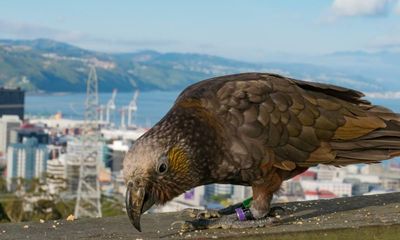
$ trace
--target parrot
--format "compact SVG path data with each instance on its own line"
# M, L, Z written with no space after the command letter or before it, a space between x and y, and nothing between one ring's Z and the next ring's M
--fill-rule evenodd
M321 164L339 167L351 164L374 163L400 156L400 115L385 107L371 104L362 92L334 85L300 80L272 73L248 72L211 78L190 85L179 95L171 108L161 120L133 143L123 160L123 175L127 187L125 200L127 215L135 228L141 232L140 216L154 205L162 205L183 193L195 187L214 183L250 186L252 190L252 197L249 204L238 203L221 210L191 210L197 217L192 221L182 221L182 229L192 229L250 227L266 226L273 218L275 209L271 208L271 203L274 193L280 190L283 181L288 180L314 166Z

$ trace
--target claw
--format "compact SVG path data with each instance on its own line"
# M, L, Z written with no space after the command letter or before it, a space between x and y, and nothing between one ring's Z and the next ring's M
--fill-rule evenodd
M209 228L210 224L210 221L205 219L197 219L193 221L176 221L171 224L172 229L175 225L181 224L180 225L180 227L181 231L188 232L186 231L200 230Z
M199 209L191 208L186 208L182 210L182 214L186 214L192 218L198 217L197 216L198 212L200 211Z
M270 217L275 217L279 215L281 215L287 211L282 207L278 206L273 206L275 207L271 207L269 212L267 216Z
M185 221L176 221L170 224L171 228L174 228L175 225L180 225L180 229L183 231L190 231L195 229L193 225L192 226L191 222Z
M202 219L219 218L221 216L218 212L218 210L208 209L210 210L202 210L198 211L198 212L196 216L197 219Z
M182 209L182 214L188 215L189 217L199 219L204 219L219 218L221 215L218 211L213 209L203 210L192 208L187 208L183 210Z

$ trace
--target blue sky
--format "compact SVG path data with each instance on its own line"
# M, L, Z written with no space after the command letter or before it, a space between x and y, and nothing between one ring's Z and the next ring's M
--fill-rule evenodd
M110 52L121 52L151 49L166 52L174 51L204 53L246 60L261 61L269 56L284 54L305 56L323 54L338 51L351 51L360 50L375 51L379 50L400 51L400 0L316 0L298 1L282 0L278 1L236 0L218 0L186 1L182 0L112 1L89 0L51 1L40 0L30 1L0 1L0 38L26 39L41 38L49 38L66 42L86 48Z

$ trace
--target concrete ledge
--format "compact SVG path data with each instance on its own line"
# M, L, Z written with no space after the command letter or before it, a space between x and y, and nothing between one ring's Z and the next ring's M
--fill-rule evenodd
M184 238L207 239L211 238L266 239L340 239L400 239L400 192L380 195L302 202L287 203L280 205L287 209L287 214L281 217L281 222L277 225L256 229L218 229L184 233L180 233L175 229L170 229L170 225L173 221L185 219L179 213L149 214L144 215L142 221L143 233L138 233L131 225L127 217L123 216L95 219L83 219L72 221L51 221L42 223L33 222L13 224L9 223L0 224L0 239L146 239L169 238Z

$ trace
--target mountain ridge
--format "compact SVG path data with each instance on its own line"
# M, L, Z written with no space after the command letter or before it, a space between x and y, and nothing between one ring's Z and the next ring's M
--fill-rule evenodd
M67 43L59 42L48 39L24 40L18 40L0 39L0 85L7 87L20 87L31 92L84 92L89 65L96 66L99 82L99 92L109 92L115 88L121 91L132 91L136 88L143 90L180 90L187 86L200 80L216 76L244 72L271 72L301 79L325 82L366 91L383 91L394 88L381 85L379 76L384 74L378 72L374 75L370 73L364 74L366 68L371 71L367 65L372 63L367 62L369 56L355 51L356 57L349 57L349 53L330 54L324 57L324 61L320 60L302 63L273 62L257 63L235 60L217 56L193 53L183 53L171 52L163 53L152 50L122 53L107 53L83 49ZM379 66L383 73L385 67L394 72L390 59L400 59L400 55L389 54L390 58L386 61L381 61ZM340 61L345 59L349 64L340 67ZM359 65L360 59L366 59L365 65ZM395 85L400 89L400 85L396 81L390 80ZM390 79L392 74L387 73ZM335 62L339 62L336 67Z

